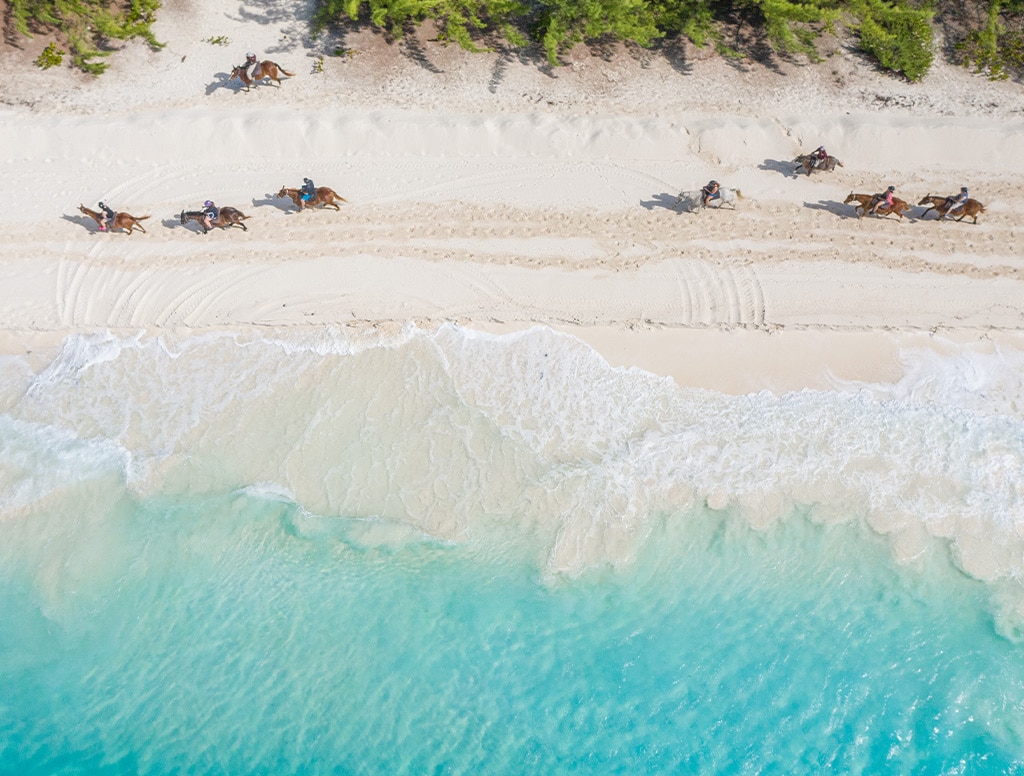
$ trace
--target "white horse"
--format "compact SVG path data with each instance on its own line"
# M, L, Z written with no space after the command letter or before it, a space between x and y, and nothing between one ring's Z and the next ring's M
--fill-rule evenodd
M739 189L732 189L724 187L719 187L719 197L708 201L708 207L718 208L726 206L736 209L736 203L738 199L742 199L743 195ZM683 203L688 212L696 212L700 210L703 196L703 190L696 190L692 191L681 191L675 203L676 207Z

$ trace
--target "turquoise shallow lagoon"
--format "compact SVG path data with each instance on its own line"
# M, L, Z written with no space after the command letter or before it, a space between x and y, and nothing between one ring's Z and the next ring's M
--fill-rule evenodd
M97 337L69 341L55 363L36 375L10 361L0 441L0 773L795 773L1011 773L1024 771L1024 647L1020 643L1017 535L1024 423L1001 410L858 391L736 397L685 391L642 372L610 369L579 342L543 330L494 339L448 329L381 342L285 341L215 337L175 342Z

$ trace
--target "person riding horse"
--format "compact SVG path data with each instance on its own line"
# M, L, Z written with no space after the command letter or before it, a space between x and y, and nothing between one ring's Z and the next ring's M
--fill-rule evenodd
M203 212L204 216L204 222L207 230L212 229L212 222L218 218L219 212L219 208L215 206L214 202L208 199L204 204Z
M107 206L102 201L98 203L98 207L103 215L101 222L99 226L100 231L107 231L108 224L112 230L113 227L115 215L114 211Z
M246 60L244 64L238 67L240 71L245 77L254 78L252 71L250 70L254 69L257 63L257 58L254 52L248 52L246 55Z
M711 200L720 198L721 196L719 183L716 180L712 180L702 188L702 207L707 207Z
M895 189L891 184L884 193L876 194L872 197L872 203L868 212L877 215L877 211L883 204L890 210L893 206L893 200Z
M956 212L962 209L969 198L968 190L966 186L962 186L959 195L949 196L946 198L947 210L944 217L950 217Z
M310 178L303 178L303 185L300 190L300 194L302 202L307 203L311 201L316 197L317 191L315 186Z
M824 146L819 146L811 155L813 163L816 168L827 168L829 157L827 152Z

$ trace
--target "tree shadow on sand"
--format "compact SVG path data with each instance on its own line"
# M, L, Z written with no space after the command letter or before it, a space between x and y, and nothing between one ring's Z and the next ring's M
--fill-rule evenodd
M639 204L650 212L656 208L663 208L673 211L677 211L677 196L669 193L654 194L651 200L641 200Z

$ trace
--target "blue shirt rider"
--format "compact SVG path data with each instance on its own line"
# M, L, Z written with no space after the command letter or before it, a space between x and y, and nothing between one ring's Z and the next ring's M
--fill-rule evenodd
M702 188L702 207L706 207L710 201L721 197L720 188L719 184L716 180L712 180Z
M884 193L874 195L872 201L872 205L869 212L876 215L878 208L884 204L887 208L891 210L893 203L894 192L895 190L894 186L889 185Z
M107 225L109 225L112 230L115 216L114 210L112 210L101 201L98 206L102 214L101 221L99 228L102 231L107 231Z
M950 217L953 213L962 209L966 203L969 197L967 186L962 186L959 195L946 197L947 207L945 217Z
M317 192L314 183L308 178L304 178L302 187L300 190L301 197L302 202L311 202L315 197Z
M203 212L204 216L204 222L207 229L212 229L212 220L216 220L219 214L219 208L210 200L206 200L204 204Z

